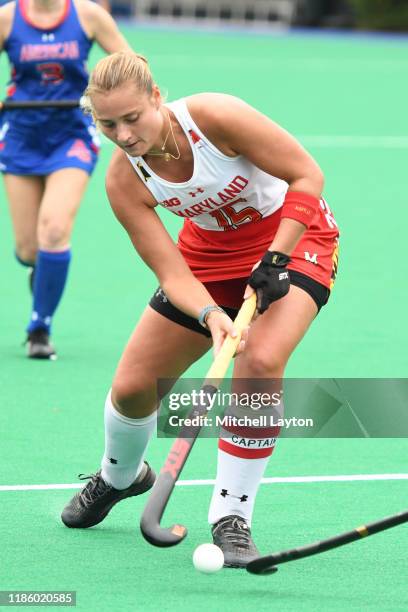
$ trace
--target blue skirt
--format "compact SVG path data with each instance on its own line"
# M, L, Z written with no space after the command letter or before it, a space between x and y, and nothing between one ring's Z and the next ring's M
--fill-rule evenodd
M98 157L99 147L99 140L95 127L92 123L79 125L75 121L70 125L59 123L45 124L41 122L35 125L23 125L13 120L13 111L2 113L2 123L0 129L0 172L17 175L38 176L46 176L58 170L65 168L79 168L84 170L90 175L93 171Z

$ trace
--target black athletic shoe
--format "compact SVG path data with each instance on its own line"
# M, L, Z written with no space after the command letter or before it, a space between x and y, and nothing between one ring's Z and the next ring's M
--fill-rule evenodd
M144 474L133 482L129 487L123 490L118 490L105 482L101 476L101 470L90 476L78 476L82 479L91 479L84 488L75 495L64 509L61 516L63 522L67 527L76 528L87 528L98 524L105 518L113 506L118 502L128 497L140 495L150 489L153 485L155 481L156 475L147 462L145 462Z
M213 543L223 551L224 557L224 567L245 568L248 563L252 560L259 557L260 555L252 539L250 530L244 519L237 515L230 515L222 518L212 526Z
M45 329L38 329L28 333L26 342L27 346L27 357L35 359L43 359L54 360L57 358L55 350L49 339L49 335Z

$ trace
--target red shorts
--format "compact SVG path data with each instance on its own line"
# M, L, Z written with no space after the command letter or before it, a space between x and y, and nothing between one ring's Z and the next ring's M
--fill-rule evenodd
M281 209L258 222L245 224L236 230L224 231L212 231L202 229L189 220L185 220L184 225L179 235L178 247L194 275L204 284L219 285L213 282L248 278L255 263L261 259L264 253L270 246L280 223ZM311 278L331 290L337 273L339 231L333 216L326 202L322 198L320 207L311 225L305 232L291 255L291 262L288 267ZM234 283L228 283L231 289Z

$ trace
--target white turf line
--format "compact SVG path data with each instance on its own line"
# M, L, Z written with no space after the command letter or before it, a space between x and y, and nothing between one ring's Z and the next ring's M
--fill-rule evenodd
M382 149L403 149L408 148L408 137L404 136L369 136L331 135L301 135L297 138L306 146L312 146L324 148L359 148Z
M376 481L408 480L408 474L400 473L402 474L369 474L353 475L321 476L278 477L262 478L262 484L290 484L307 483L330 482ZM83 483L73 484L23 485L0 485L0 492L15 491L46 490L77 489L83 487ZM204 480L181 480L176 483L179 486L190 486L211 485L215 485L215 480L209 479Z

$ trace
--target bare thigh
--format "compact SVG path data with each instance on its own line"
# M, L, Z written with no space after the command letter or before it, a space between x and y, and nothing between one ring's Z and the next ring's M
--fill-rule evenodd
M206 353L212 344L211 340L200 334L184 327L169 320L148 306L142 316L127 345L117 368L112 387L112 399L119 412L132 418L141 418L150 414L156 409L159 401L157 383L159 379L170 379L174 381L182 375L188 367ZM170 382L168 388L172 387Z
M4 180L14 232L15 240L15 244L17 255L25 262L34 264L36 257L38 247L37 238L37 228L39 212L44 189L44 180L42 177L30 176L20 176L9 174L4 174Z
M38 222L38 243L40 248L47 250L61 250L69 247L74 220L90 177L84 170L74 168L65 168L52 173L46 178L45 189L41 204Z
M270 305L266 312L258 317L251 325L245 351L236 358L234 370L234 377L241 378L282 378L286 364L290 356L305 334L317 314L317 306L308 293L298 287L292 285L288 294L283 298Z

